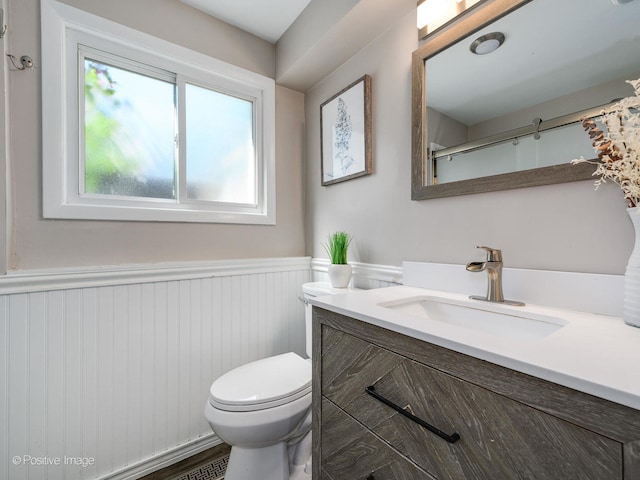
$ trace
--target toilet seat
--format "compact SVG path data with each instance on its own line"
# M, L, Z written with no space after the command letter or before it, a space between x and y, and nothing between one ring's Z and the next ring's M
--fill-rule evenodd
M289 352L249 363L233 369L214 381L210 388L209 403L218 410L245 412L261 410L286 404L311 393L311 363L292 352Z

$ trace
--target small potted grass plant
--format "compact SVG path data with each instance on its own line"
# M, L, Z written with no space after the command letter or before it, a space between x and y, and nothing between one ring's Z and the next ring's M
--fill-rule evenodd
M324 246L330 258L331 264L328 269L329 278L333 287L338 288L346 288L350 281L352 273L352 268L347 262L347 258L348 248L352 239L350 235L342 231L338 231L328 236L328 243Z

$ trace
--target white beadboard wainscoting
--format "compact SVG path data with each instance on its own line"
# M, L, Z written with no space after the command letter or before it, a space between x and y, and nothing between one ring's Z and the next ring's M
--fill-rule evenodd
M219 443L202 415L210 384L217 376L243 363L290 350L304 355L304 308L298 297L302 295L301 285L310 280L310 258L279 258L178 266L137 267L95 271L11 274L0 281L0 479L63 479L134 478Z
M403 272L402 267L360 263L358 262L348 262L353 268L353 273L352 280L350 285L357 288L365 289L382 288L402 284ZM331 263L327 260L315 258L311 260L311 266L312 272L311 277L313 282L329 282L328 271L328 267Z
M304 354L304 314L301 285L308 281L327 281L327 261L298 257L290 258L234 260L189 264L134 265L109 268L12 273L0 278L0 480L45 479L135 479L219 443L204 418L203 410L212 379L245 362L288 351ZM402 268L354 263L354 285L363 288L376 288L401 283Z

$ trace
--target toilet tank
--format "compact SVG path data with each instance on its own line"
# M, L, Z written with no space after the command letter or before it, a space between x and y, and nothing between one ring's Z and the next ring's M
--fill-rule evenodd
M305 311L305 323L306 345L306 352L309 358L311 358L312 352L312 305L308 303L308 299L312 297L344 293L361 290L356 288L333 288L329 282L313 282L303 284L302 288L304 297Z

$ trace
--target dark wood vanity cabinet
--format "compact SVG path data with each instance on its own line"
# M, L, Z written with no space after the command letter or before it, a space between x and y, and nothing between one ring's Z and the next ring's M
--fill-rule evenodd
M314 307L313 388L314 427L313 480L401 480L408 479L453 480L640 480L640 411L598 398L332 312Z

